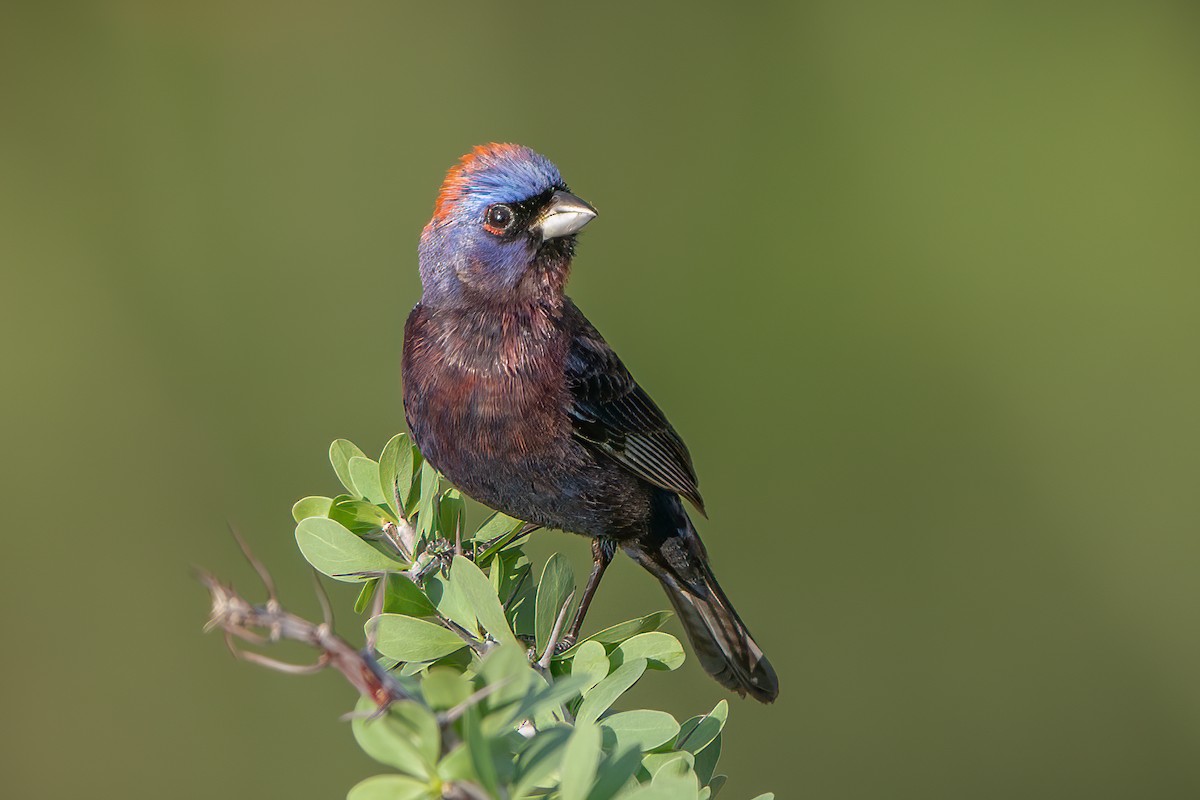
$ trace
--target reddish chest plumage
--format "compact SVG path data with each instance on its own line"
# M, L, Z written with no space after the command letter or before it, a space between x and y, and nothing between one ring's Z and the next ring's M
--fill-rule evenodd
M411 431L426 457L457 485L484 502L498 490L492 485L501 473L535 482L562 460L564 444L571 442L564 369L569 340L561 330L555 306L532 304L515 307L458 309L430 309L417 305L406 324L403 366L405 411Z

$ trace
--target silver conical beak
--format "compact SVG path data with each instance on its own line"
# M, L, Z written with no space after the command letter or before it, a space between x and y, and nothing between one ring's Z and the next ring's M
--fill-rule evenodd
M564 191L555 191L539 216L530 228L541 232L543 240L562 237L575 234L597 216L597 210L579 197Z

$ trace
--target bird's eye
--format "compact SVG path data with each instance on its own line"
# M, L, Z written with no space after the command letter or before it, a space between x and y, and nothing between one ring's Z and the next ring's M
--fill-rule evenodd
M514 219L514 215L512 209L508 206L504 204L498 204L488 207L485 217L485 225L491 232L499 234L507 231L511 226Z

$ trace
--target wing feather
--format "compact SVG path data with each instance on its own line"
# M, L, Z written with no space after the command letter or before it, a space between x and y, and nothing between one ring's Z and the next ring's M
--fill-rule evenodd
M652 484L676 493L689 500L704 514L704 509L693 464L686 446L656 404L637 383L613 351L577 308L570 304L567 310L567 321L573 335L566 365L567 380L573 404L569 410L577 437L613 459L634 474Z

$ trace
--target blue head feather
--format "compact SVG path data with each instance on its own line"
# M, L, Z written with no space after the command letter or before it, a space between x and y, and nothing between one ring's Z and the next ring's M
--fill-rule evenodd
M518 285L537 257L541 241L527 236L498 237L484 227L487 209L497 203L514 204L535 198L547 191L566 188L557 167L545 157L526 147L512 144L490 144L477 147L449 171L437 199L434 215L423 231L418 251L423 289L423 302L434 305L455 303L467 296L501 299Z

